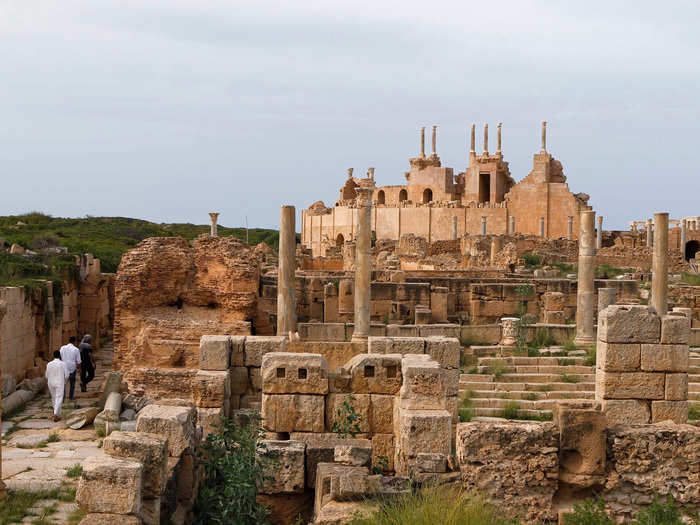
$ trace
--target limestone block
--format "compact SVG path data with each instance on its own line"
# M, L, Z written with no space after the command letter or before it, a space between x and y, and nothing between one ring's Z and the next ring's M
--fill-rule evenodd
M72 412L70 414L66 419L66 425L70 428L76 430L92 423L98 413L97 407L87 407L85 408L79 409Z
M450 397L453 396L457 396L459 393L459 386L460 368L451 368L449 369L445 369L445 388L446 396Z
M433 453L418 453L412 462L411 466L415 472L434 473L445 473L447 468L447 462L445 454Z
M688 345L690 340L691 324L691 318L684 315L664 315L661 321L661 344L679 344Z
M565 403L559 403L556 412L556 422L559 429L560 467L569 477L569 481L573 481L578 485L590 486L593 480L581 480L579 476L599 476L605 474L606 456L606 432L607 422L605 413L595 409L584 409L570 406Z
M688 374L684 373L667 373L665 376L665 400L676 401L683 401L688 399Z
M429 355L444 368L459 369L461 348L460 342L457 338L439 337L428 337L426 340L426 348L425 353Z
M341 370L341 371L337 373L329 372L329 392L336 393L351 393L351 381L352 377L349 373Z
M161 497L156 498L148 498L142 499L142 509L141 507L140 517L144 525L160 525L161 521Z
M224 414L223 408L197 408L197 424L202 427L203 431L202 439L206 439L206 436L211 433L217 433L220 429L222 418Z
M314 494L311 490L300 494L280 494L270 495L258 493L256 500L258 504L270 508L270 514L265 520L273 525L280 525L300 523L306 524L312 521L313 498Z
M544 322L548 324L566 324L566 315L564 311L550 311L548 310L544 312Z
M246 336L230 336L230 367L237 367L244 366L245 356L245 344Z
M400 390L401 407L415 409L445 409L446 383L445 370L436 362L432 360L408 358L402 360L402 372L404 380Z
M665 374L660 372L630 372L626 373L610 372L605 372L601 370L597 370L596 375L596 393L598 393L600 384L600 391L603 396L597 399L664 399L665 381Z
M131 515L100 513L89 513L80 521L80 525L142 525L142 521L139 517Z
M401 354L393 354L380 355L376 354L358 354L349 360L343 368L351 374L351 391L355 393L395 394L399 391L402 382L401 363Z
M599 314L598 327L598 340L610 343L654 343L660 341L661 321L652 307L640 305L611 305Z
M657 423L668 420L672 420L674 423L681 424L687 423L688 413L688 401L651 401L651 423Z
M608 343L598 340L596 348L596 367L608 372L629 372L638 371L640 367L641 351L641 344Z
M264 481L259 491L264 494L296 493L300 493L304 492L305 484L305 451L306 445L298 441L290 441L264 440L259 443L276 458L276 463L272 479Z
M602 409L607 419L608 425L649 424L651 417L649 402L644 400L630 399L612 399L602 401Z
M544 297L544 309L548 311L562 311L566 305L566 299L564 294L560 292L546 292L543 297Z
M454 396L448 396L446 399L446 410L452 414L453 426L460 422L459 411L459 405L460 401L458 395Z
M339 394L331 393L326 396L326 405L325 409L326 421L326 428L329 432L332 431L334 422L339 421L337 411L347 399L361 419L358 423L359 433L366 433L370 431L371 422L370 413L370 394Z
M137 432L147 432L167 438L169 456L178 457L186 450L192 447L195 433L195 424L196 412L194 407L168 406L154 404L144 407L138 415Z
M322 433L324 429L324 396L301 394L262 394L262 409L263 427L267 430L275 432L313 432Z
M76 501L82 509L92 513L139 514L141 507L142 480L144 469L143 464L138 460L117 458L103 454L99 454L87 458L83 463L83 470L76 494Z
M394 402L397 396L378 394L370 394L369 421L369 431L371 434L384 433L393 433L393 420Z
M339 445L344 446L356 446L364 448L372 446L374 451L374 444L366 439L339 438L337 434L327 433L320 434L316 433L295 432L290 435L290 439L302 442L306 444L306 485L311 488L315 487L317 467L318 463L330 462L334 462L335 452L335 446Z
M367 467L371 465L372 451L371 446L336 445L334 451L334 462L351 466Z
M228 407L228 400L230 396L230 377L228 371L213 371L199 370L192 380L193 397L196 406L202 408L213 408Z
M687 345L641 344L641 369L645 371L687 372L689 365L689 349Z
M425 354L425 338L417 337L394 337L393 340L391 352L386 352L389 353L405 355L410 354Z
M262 373L260 367L248 367L249 375L249 379L250 387L252 391L257 392L262 391Z
M249 385L249 375L248 368L243 366L238 366L229 368L230 380L230 391L231 395L242 395L247 392Z
M394 461L395 455L394 436L391 432L386 434L374 434L371 439L372 453L372 466L375 468L379 468L381 464L387 463L385 467L389 473L394 470Z
M255 366L260 367L262 364L262 358L264 354L271 352L285 352L286 348L287 338L283 336L247 336L245 340L244 361L245 366Z
M367 494L367 479L369 472L366 467L357 467L342 465L335 463L319 463L316 476L316 498L315 505L317 509L317 513L324 504L331 500L340 501L349 501L361 499Z
M329 368L326 358L320 354L300 353L268 353L262 359L262 391L267 394L315 394L326 395L329 390L328 380Z
M452 415L445 410L402 410L398 410L399 418L399 433L397 439L397 454L406 457L415 457L420 453L440 453L446 456L450 454L451 441L452 437L451 427Z
M388 354L392 353L392 345L393 341L391 337L387 337L369 336L368 339L368 353L383 354Z
M114 431L103 442L103 447L106 454L117 457L134 459L142 462L144 471L143 488L143 498L158 498L164 490L167 462L167 439L159 435L142 432L132 432Z
M199 367L202 370L219 371L227 371L230 365L231 343L229 336L221 335L203 335L200 340L199 353Z

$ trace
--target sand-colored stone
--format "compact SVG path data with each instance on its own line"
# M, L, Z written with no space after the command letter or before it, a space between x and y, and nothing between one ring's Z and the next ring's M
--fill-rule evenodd
M316 432L320 433L324 431L325 397L318 395L296 394L262 394L262 411L263 425L265 429L274 432Z
M689 364L689 352L688 345L641 344L641 369L645 371L676 372L687 372Z
M194 407L180 406L166 406L153 404L147 406L139 413L137 421L137 431L150 433L159 435L167 439L168 445L168 452L171 457L177 457L193 446L193 442L195 429L194 424L196 413Z
M90 457L83 462L83 470L76 494L76 500L81 508L94 513L99 512L121 514L138 514L141 508L142 479L144 470L143 464L139 461L131 459L122 459L102 454Z
M144 471L143 484L143 498L158 498L164 490L167 463L168 447L167 439L159 435L143 432L130 432L114 431L102 442L105 453L115 457L135 459L142 462Z
M641 344L637 343L609 343L598 341L596 349L596 367L609 372L631 372L638 371L640 367L641 357Z
M670 420L678 424L683 424L687 422L688 416L688 401L671 401L664 400L660 401L651 401L651 423L657 423Z
M661 320L651 307L640 305L611 305L600 313L598 325L598 340L610 343L653 343L660 341Z
M304 492L305 484L305 451L306 445L298 441L288 441L264 440L260 442L265 451L272 454L276 462L274 469L274 475L269 480L265 480L260 488L260 492L264 494L299 493Z
M650 404L647 400L627 399L611 399L602 401L602 409L607 419L609 425L646 424L651 420Z
M318 354L302 353L269 353L263 356L262 365L262 391L267 394L319 394L324 395L328 393L328 379L329 369L328 364L324 356Z
M688 373L667 373L665 376L665 399L673 401L684 401L688 399Z
M665 391L665 374L661 372L606 372L601 370L597 370L596 375L596 392L598 392L598 382L603 396L600 399L654 399L659 400L664 399Z

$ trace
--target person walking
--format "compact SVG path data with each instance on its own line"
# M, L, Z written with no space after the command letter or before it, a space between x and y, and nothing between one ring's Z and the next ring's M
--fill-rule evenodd
M76 337L72 336L69 339L69 343L61 347L60 352L60 357L68 371L69 375L70 388L69 389L69 398L72 402L74 398L74 394L76 378L76 370L80 370L81 358L79 349L74 344L76 341Z
M93 348L91 344L91 335L85 334L79 346L81 365L80 375L81 379L81 392L87 392L87 384L95 377L96 364L93 355Z
M59 421L61 417L62 405L64 399L65 383L69 377L69 373L65 365L62 361L60 351L56 350L53 354L54 359L46 365L46 369L45 376L47 380L47 385L51 396L53 409L53 422Z

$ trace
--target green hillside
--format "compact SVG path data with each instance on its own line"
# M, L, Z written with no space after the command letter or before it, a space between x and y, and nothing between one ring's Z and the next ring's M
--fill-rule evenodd
M101 260L103 272L115 272L123 253L133 247L144 238L180 236L190 240L203 233L209 232L209 225L196 225L187 223L161 224L135 219L115 217L56 218L36 212L23 215L0 217L0 236L9 244L15 243L27 248L34 250L55 246L66 246L71 254L91 253ZM279 236L277 230L252 228L248 230L249 245L255 245L263 241L272 247L277 249ZM219 225L218 230L220 236L232 236L245 240L246 232L244 228L227 228Z

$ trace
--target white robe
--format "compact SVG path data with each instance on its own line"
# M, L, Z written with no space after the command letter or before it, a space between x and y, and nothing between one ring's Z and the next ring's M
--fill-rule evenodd
M68 379L69 375L68 371L64 363L59 359L56 358L47 364L45 376L47 380L47 385L52 399L52 403L54 411L54 415L59 416L61 415L61 409L64 396L65 382Z

